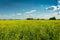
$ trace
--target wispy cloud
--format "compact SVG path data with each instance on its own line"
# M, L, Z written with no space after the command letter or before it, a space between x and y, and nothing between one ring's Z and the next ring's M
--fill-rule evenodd
M24 13L28 13L28 14L36 12L38 10L31 10Z
M57 15L57 13L52 13L54 14L28 14L30 15L26 14L20 15L21 14L16 15L12 16L14 15L0 15L0 19L22 19L31 18L38 19L36 18L43 19L50 19L48 18L55 16L58 20L60 17L60 15Z
M20 18L22 14L20 13L15 13L17 14L14 13L12 14L7 14L1 15L0 13L0 19L20 19Z
M56 11L60 10L60 5L56 5L58 6L51 6L47 8L46 9L46 10L55 11Z
M60 3L60 0L58 0L58 3Z
M57 9L60 10L60 5L58 5Z
M46 10L55 11L57 10L57 6L51 6L47 8L46 9Z
M5 15L0 15L0 19L26 19L26 18L34 18L37 19L37 18L40 18L40 19L49 19L51 17L55 16L58 19L60 16L57 15L57 13L55 12L51 14L49 13L48 15L46 12L45 14L42 14L40 12L38 13L38 11L37 10L30 10L30 11L26 11L24 13L15 13L15 14L10 14L10 15L5 14ZM55 8L55 6L53 6L54 8L52 10L56 10L56 9L54 9ZM49 7L50 8L50 7ZM48 9L47 9L48 10ZM50 10L50 9L49 9Z
M17 15L22 15L22 13L17 13Z

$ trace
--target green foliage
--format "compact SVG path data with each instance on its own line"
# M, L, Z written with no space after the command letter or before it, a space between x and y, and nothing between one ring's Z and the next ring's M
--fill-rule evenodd
M56 18L54 17L52 17L48 20L56 20Z
M27 20L33 20L33 18L27 18Z
M0 40L60 40L60 21L58 20L1 20L0 23Z

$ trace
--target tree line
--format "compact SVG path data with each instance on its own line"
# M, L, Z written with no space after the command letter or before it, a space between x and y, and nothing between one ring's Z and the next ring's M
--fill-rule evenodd
M20 19L0 19L1 20L60 20L60 19L56 19L56 17L52 17L48 19L41 19L37 18L37 19L32 18Z
M28 18L25 20L45 20L47 19L38 19L40 18L36 19L32 18ZM60 19L56 19L56 17L52 17L47 20L59 20L60 20Z

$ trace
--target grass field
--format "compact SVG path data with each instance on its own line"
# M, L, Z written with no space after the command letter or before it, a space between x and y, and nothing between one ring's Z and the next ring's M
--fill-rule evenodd
M0 40L60 40L60 20L0 20Z

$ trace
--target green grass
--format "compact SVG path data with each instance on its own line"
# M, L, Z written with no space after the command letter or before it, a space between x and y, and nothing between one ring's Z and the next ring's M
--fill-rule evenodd
M0 20L0 40L60 40L60 20Z

